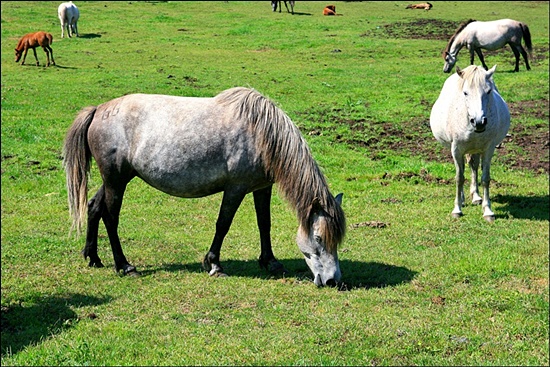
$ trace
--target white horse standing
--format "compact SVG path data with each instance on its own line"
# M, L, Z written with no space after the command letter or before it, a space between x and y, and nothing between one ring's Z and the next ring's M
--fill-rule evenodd
M67 29L67 34L69 38L73 35L79 36L77 27L77 23L80 14L78 9L76 5L71 1L63 3L58 6L58 15L61 25L61 37L64 38L64 30Z
M473 204L482 204L484 218L490 222L494 221L495 216L491 209L489 197L490 167L492 156L497 145L506 137L510 124L510 116L508 106L499 93L493 80L493 75L496 69L496 65L487 71L480 66L469 66L463 70L457 67L457 72L449 77L445 82L438 98L432 108L430 119L431 129L436 139L451 150L456 169L456 196L452 215L456 218L462 216L461 208L464 204L464 156L468 155L468 162L471 169L471 177L470 192ZM482 173L481 181L483 189L483 199L479 196L477 174L481 157Z

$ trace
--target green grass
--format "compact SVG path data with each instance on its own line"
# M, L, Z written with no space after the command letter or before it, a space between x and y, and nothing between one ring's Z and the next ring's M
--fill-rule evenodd
M495 82L507 102L516 109L528 104L538 112L548 106L549 86L548 43L548 2L436 2L430 12L405 10L406 2L335 2L341 17L323 17L321 2L296 2L296 15L273 13L268 2L79 2L81 38L61 39L55 2L2 2L2 138L1 365L548 365L549 174L512 168L512 162L526 154L512 140L505 158L497 153L493 160L491 194L497 221L485 224L480 207L466 205L462 219L452 220L455 172L449 153L434 141L426 121L446 77L440 55L446 40L409 39L410 24L427 19L457 23L471 17L481 20L512 18L528 23L535 44L531 70L512 74L514 57L509 49L485 56L488 65L498 64ZM288 204L275 192L272 201L272 237L274 252L291 274L284 278L272 278L258 267L259 241L251 196L244 199L222 248L222 263L230 278L210 278L199 266L212 240L221 194L201 199L180 199L158 192L137 179L129 183L120 221L121 240L127 259L143 273L138 279L116 275L105 229L100 227L99 254L107 267L91 270L80 254L85 239L67 236L70 227L61 154L64 135L80 109L134 92L210 97L232 86L251 86L273 99L301 128L334 193L344 192L344 208L350 228L339 253L344 285L341 289L317 289L294 239L298 223ZM27 56L27 67L14 64L13 48L22 34L40 29L53 33L56 67L35 67L32 53ZM548 120L529 110L512 120L513 128L541 129L548 137ZM407 148L407 136L435 153L427 157ZM101 185L101 178L93 165L90 196ZM459 53L459 66L466 66L467 54ZM46 60L43 51L36 50L41 64ZM391 37L383 32L396 23Z

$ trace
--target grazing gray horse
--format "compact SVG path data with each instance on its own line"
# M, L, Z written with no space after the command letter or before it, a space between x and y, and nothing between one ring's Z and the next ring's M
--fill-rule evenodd
M531 52L532 48L531 36L528 26L524 23L509 19L503 19L485 22L477 21L471 19L459 26L459 27L450 39L442 55L445 62L443 70L446 73L450 72L454 66L457 60L457 56L462 47L467 47L470 54L470 65L474 65L474 52L477 54L485 70L488 70L481 49L492 50L503 48L506 44L510 45L516 60L514 72L519 72L519 66L520 52L523 57L526 65L527 70L530 70L527 53L521 44L522 37L529 52Z
M496 65L487 71L478 66L469 66L463 70L457 67L457 72L449 77L445 82L438 98L432 108L430 119L431 129L436 139L445 146L450 148L456 169L456 195L452 215L456 218L462 216L462 207L465 201L463 189L464 181L464 156L468 154L468 160L471 170L470 192L473 204L482 204L484 218L490 222L494 221L495 216L491 209L491 205L489 197L490 167L493 154L496 147L506 136L510 125L510 116L508 106L500 95L493 80L493 75L496 69ZM478 190L478 169L481 158L483 198L480 197Z
M345 234L345 217L341 207L341 194L335 198L329 191L326 180L298 129L284 112L255 90L246 88L231 88L212 98L203 98L137 94L127 95L94 107L85 108L78 115L69 130L64 144L64 156L70 213L73 218L73 225L79 233L87 210L88 220L86 243L83 252L85 258L90 258L89 266L103 267L97 252L98 230L100 218L104 221L112 248L116 271L122 270L126 274L135 274L136 270L124 257L117 230L119 215L126 186L136 176L155 188L176 197L196 198L224 192L213 242L202 263L211 276L224 275L220 260L222 242L245 195L253 193L261 244L260 265L273 272L285 271L272 252L270 234L270 203L273 183L277 183L279 190L295 209L300 224L297 235L297 244L313 274L314 282L317 286L336 285L341 277L337 249ZM95 160L104 183L87 205L87 182L92 156Z

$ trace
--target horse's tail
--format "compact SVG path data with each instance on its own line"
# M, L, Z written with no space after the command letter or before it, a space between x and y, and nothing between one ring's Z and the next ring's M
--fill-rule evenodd
M524 38L524 41L529 53L531 54L532 50L532 43L530 31L528 26L524 23L520 23Z
M67 132L63 150L63 163L66 173L66 183L68 194L69 213L73 220L70 233L75 229L80 236L83 223L87 210L88 179L92 155L87 140L87 133L97 108L98 107L92 106L82 109Z
M46 33L46 36L49 42L49 44L50 46L53 42L53 37L51 33Z

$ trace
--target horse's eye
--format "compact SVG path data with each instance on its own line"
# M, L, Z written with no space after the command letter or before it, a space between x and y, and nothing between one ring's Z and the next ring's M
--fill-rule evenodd
M322 241L322 240L321 236L315 235L317 236L314 236L315 241L319 243L323 242Z
M487 95L489 95L491 93L491 89L487 91Z
M468 96L468 92L466 91L462 92L464 93L464 96Z

